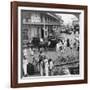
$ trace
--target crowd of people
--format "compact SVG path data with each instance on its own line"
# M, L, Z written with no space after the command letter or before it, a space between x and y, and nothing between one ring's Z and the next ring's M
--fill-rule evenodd
M35 74L35 71L39 71L40 76L47 76L52 75L52 70L54 65L53 64L53 60L51 58L47 58L47 57L42 50L41 52L40 50L39 56L38 54L38 58L37 60L34 56L34 54L33 50L30 49L30 52L32 56L30 58L32 57L32 63L34 70L33 68ZM28 63L30 63L28 59L27 50L29 50L25 48L23 52L24 55L23 60L23 68L24 76L27 76L28 75L27 68ZM29 69L31 70L33 69ZM32 72L33 71L31 71L31 72ZM33 76L33 73L32 74Z
M63 53L68 46L71 50L72 49L75 48L78 52L79 50L79 40L76 39L76 38L72 40L72 39L67 38L65 41L65 39L63 40L59 40L57 44L56 45L56 51L59 52L59 51Z
M27 45L23 50L23 68L24 76L28 76L28 70L27 72L28 68L28 64L32 65L32 69L31 67L30 72L32 72L31 75L33 75L39 73L39 76L51 76L55 75L53 73L53 68L55 68L54 64L53 60L54 62L53 58L46 57L48 56L44 53L45 51L46 46L48 48L51 46L55 46L52 48L55 48L55 52L59 55L57 56L60 56L60 52L63 53L64 53L66 48L69 47L71 49L75 48L78 52L79 50L79 39L77 39L76 36L73 40L69 38L59 39L55 41L49 40L45 43L43 42L45 42L44 39L40 38L41 39L37 41L37 42L33 40L32 42L36 44L33 46L36 46L34 49L34 47L31 47ZM37 59L35 56L35 51L36 53L35 49L36 47L37 49L37 45L39 49L38 48L38 52ZM67 70L66 68L61 71L65 72L64 71L68 74L69 74L68 68ZM40 43L42 44L39 44Z

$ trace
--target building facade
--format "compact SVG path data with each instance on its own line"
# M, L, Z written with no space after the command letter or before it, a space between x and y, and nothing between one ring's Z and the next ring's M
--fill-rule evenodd
M34 37L46 39L51 35L54 35L55 37L57 31L58 32L60 30L60 26L62 22L62 21L58 16L53 13L45 12L30 11L22 11L21 15L22 17L21 18L22 22L21 20L22 24L21 22L22 36L23 40L32 40Z

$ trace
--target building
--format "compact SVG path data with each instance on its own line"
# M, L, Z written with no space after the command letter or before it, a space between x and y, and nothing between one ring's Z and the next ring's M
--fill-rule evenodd
M59 31L60 30L60 26L62 22L61 18L54 14L55 13L44 12L32 11L28 11L24 10L26 11L23 10L21 14L22 18L21 16L21 20L22 24L21 22L22 36L22 40L25 40L23 41L28 40L32 40L34 37L46 39L51 35L54 35L55 37L55 32Z

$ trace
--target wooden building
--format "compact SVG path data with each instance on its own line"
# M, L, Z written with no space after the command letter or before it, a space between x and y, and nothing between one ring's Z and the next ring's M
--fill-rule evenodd
M22 39L27 41L28 40L32 40L34 36L35 37L46 39L51 35L54 35L55 37L55 32L59 31L60 29L60 25L62 24L63 20L60 20L62 19L58 16L54 14L56 13L43 12L31 11L22 11L21 16L21 23L22 21L21 25L22 35Z

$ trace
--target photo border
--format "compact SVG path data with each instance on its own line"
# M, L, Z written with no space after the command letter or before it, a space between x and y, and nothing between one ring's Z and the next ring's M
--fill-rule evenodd
M88 68L87 63L87 6L79 5L73 5L59 4L45 3L41 3L25 2L18 2L15 1L11 2L11 86L12 88L21 87L29 87L42 86L46 86L59 85L74 84L87 83L88 78L87 71L87 66ZM21 7L19 6L24 7L34 7L49 8L64 9L70 9L79 10L83 10L84 12L84 33L83 31L84 35L84 80L73 80L59 81L55 81L43 82L27 83L18 83L18 7Z

